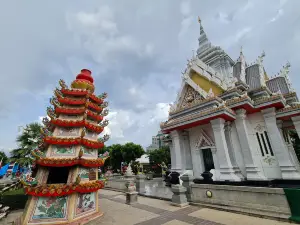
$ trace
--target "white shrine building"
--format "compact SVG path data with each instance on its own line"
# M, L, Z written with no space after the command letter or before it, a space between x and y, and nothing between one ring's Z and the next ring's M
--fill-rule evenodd
M235 61L220 47L212 45L207 37L199 18L200 28L199 47L196 55L189 60L182 77L182 85L176 101L171 106L168 121L161 123L161 129L163 133L168 134L165 140L170 145L172 170L181 173L188 173L193 174L195 178L200 178L203 171L213 171L213 180L222 180L238 181L245 180L300 179L300 170L299 163L289 136L289 129L295 129L300 136L300 105L296 94L291 87L288 74L290 66L289 62L284 66L278 75L273 78L269 78L264 68L263 61L265 54L261 54L254 63L248 65L241 49L239 58Z

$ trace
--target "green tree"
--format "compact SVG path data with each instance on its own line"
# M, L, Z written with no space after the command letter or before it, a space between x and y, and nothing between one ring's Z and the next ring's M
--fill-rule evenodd
M118 144L114 144L110 146L99 149L97 153L102 154L107 151L108 151L110 155L110 157L105 163L104 167L110 166L112 167L114 171L120 170L121 168L121 162L126 162L127 164L131 162L131 161L135 161L138 157L139 158L145 153L143 149L140 145L129 142L131 143L127 143L124 145Z
M110 151L110 164L115 172L121 169L121 162L125 160L123 160L122 149L122 145L120 144L116 144L109 146Z
M147 154L149 155L149 160L151 168L154 168L155 172L161 173L161 169L162 168L157 166L163 162L167 165L171 163L170 152L170 148L167 146L163 146L159 149L154 150L150 150Z
M38 123L31 123L27 125L26 126L21 133L22 134L18 136L16 141L18 142L18 148L11 151L11 156L10 161L18 163L19 165L26 166L32 164L33 160L31 156L31 151L38 147L42 140L40 138L42 125Z
M0 162L2 159L2 165L4 165L8 163L8 158L4 151L0 151Z
M142 156L145 152L141 146L142 145L135 144L131 142L129 142L122 146L122 153L123 159L127 164L131 162L132 161L134 161Z

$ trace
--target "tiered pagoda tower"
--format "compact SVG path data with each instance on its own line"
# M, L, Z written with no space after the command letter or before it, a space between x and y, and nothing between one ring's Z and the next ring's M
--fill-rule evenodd
M105 134L103 138L96 139L108 124L108 121L102 118L108 114L107 108L108 103L103 101L107 96L106 92L99 96L94 95L94 88L93 79L89 70L83 69L72 83L69 89L63 80L59 81L60 87L54 91L55 96L50 101L54 108L48 107L47 110L48 118L43 119L44 126L43 131L43 144L31 154L36 158L36 162L38 169L35 180L28 176L23 178L22 182L29 197L24 213L18 224L83 224L92 219L102 215L98 207L98 190L104 186L104 183L98 179L98 167L103 166L105 159L109 156L106 154L98 158L98 149L104 147L104 142L108 140L109 136Z

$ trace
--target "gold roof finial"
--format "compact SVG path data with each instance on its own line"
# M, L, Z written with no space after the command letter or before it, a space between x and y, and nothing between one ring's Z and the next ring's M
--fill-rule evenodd
M198 21L201 25L201 20L199 16L198 17Z

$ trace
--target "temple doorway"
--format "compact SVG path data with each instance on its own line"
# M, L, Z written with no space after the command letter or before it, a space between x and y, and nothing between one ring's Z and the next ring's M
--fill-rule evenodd
M210 170L215 169L212 153L210 148L204 148L206 149L202 149L202 151L204 166L205 172Z

